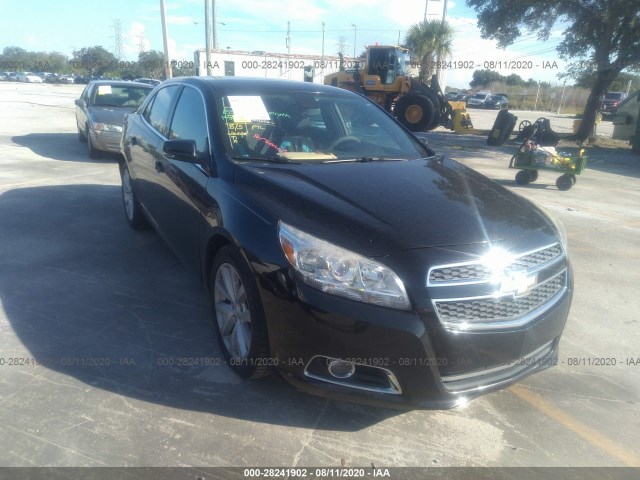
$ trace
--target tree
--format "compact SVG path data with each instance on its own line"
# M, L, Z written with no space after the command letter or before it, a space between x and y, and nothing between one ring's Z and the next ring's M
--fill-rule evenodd
M554 25L560 23L568 25L563 32L564 37L558 47L560 57L570 62L566 75L574 79L590 71L595 72L589 97L585 106L582 123L577 135L578 140L586 140L594 127L599 100L622 70L640 70L640 0L466 0L467 5L478 11L478 23L483 37L497 39L500 47L508 46L521 36L521 29L537 33L540 40L547 40Z
M451 54L454 30L447 22L442 22L438 20L426 20L410 26L404 41L405 46L410 49L413 54L417 59L419 66L419 74L420 80L424 82L433 75L436 69L436 58L439 52L442 59Z
M621 72L611 84L608 90L611 91L619 91L626 92L630 80L631 82L631 87L630 91L634 91L640 89L640 76ZM576 86L584 88L591 88L591 87L595 81L595 75L591 72L586 72L579 76L576 82Z
M504 77L497 72L487 69L482 70L475 70L473 74L472 80L469 84L472 88L479 87L485 87L495 82L504 82L506 81L505 77Z
M512 86L521 86L526 84L526 83L519 75L515 74L511 74L506 77L505 82L507 85Z
M81 49L73 52L73 57L71 62L74 69L81 72L90 74L92 76L100 76L109 71L118 70L119 64L115 56L110 52L101 46L95 46Z

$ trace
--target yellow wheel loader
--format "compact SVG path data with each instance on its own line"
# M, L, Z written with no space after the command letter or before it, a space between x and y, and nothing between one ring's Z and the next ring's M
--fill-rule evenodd
M325 84L347 89L364 95L391 113L410 130L414 132L432 130L440 125L453 130L455 125L461 125L463 129L472 126L467 114L458 110L453 110L449 102L444 98L435 74L429 86L410 76L411 64L409 49L397 46L376 46L367 47L364 63L360 62L355 68L345 70L342 54L340 71L326 76L324 80Z

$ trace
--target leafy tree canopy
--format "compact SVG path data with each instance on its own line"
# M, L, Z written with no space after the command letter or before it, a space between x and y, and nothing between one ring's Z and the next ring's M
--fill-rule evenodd
M557 48L560 57L570 62L565 75L576 79L590 72L594 73L590 96L585 107L582 125L576 137L584 141L589 135L595 123L599 97L606 92L622 70L635 71L640 70L640 0L466 0L467 5L474 8L478 14L478 23L483 37L496 39L500 47L506 47L518 39L523 31L536 32L540 40L547 40L553 27L564 27L563 39Z

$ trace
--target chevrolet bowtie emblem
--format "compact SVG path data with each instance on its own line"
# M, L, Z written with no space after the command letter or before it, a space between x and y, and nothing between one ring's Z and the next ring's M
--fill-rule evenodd
M520 296L526 294L530 289L533 286L537 283L537 274L528 275L523 271L517 271L513 272L504 272L500 282L500 293L512 293L516 296Z

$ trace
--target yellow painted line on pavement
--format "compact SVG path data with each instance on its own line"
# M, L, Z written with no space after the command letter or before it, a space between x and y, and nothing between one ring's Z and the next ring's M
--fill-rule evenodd
M517 384L513 386L508 390L524 401L528 403L538 410L558 422L584 439L590 444L599 448L628 467L636 467L640 466L640 459L636 454L621 446L577 420L570 415L547 401L540 395L534 392L522 385Z

